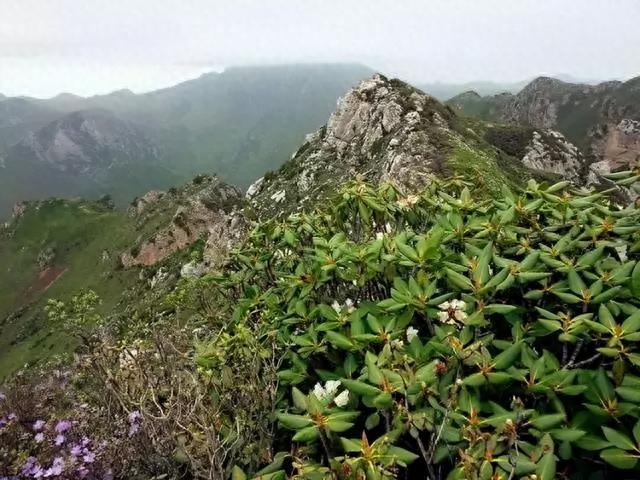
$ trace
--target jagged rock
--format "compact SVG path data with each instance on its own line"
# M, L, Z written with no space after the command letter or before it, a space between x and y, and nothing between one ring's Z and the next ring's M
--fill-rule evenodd
M205 264L198 262L194 260L190 262L183 265L181 269L180 274L182 278L198 278L202 276L206 273L207 269Z
M247 199L260 218L312 207L333 194L339 185L359 177L372 182L391 182L407 195L420 190L439 174L463 173L472 175L477 182L495 188L511 179L517 183L522 176L529 176L537 170L560 175L575 180L579 178L583 160L577 148L558 132L538 132L534 137L532 128L519 141L518 152L496 151L507 147L492 143L477 133L450 108L424 93L398 80L390 80L381 75L375 75L348 92L338 103L337 108L324 127L306 137L306 141L281 169L264 177L247 191ZM492 126L482 125L480 131ZM506 170L504 162L510 162Z
M605 126L599 140L594 141L594 149L598 156L608 162L610 170L614 171L619 169L623 169L637 165L640 161L640 121L626 118L624 118L617 124L609 124Z
M153 265L163 260L176 251L186 248L201 238L205 239L204 257L208 267L213 269L217 267L230 247L242 238L246 229L244 219L241 212L243 201L241 194L236 188L221 182L217 177L199 176L190 183L170 194L152 197L155 202L147 202L140 213L139 225L142 230L148 224L164 224L149 236L140 240L133 248L121 255L121 262L125 268L140 265Z
M530 143L527 145L525 154L522 158L522 162L530 168L560 175L564 178L578 183L582 182L581 173L584 161L581 154L576 146L566 140L564 136L558 132L550 130L543 133L534 130Z
M546 77L540 77L529 84L518 93L478 98L464 94L449 100L450 105L468 114L486 120L498 121L507 124L534 127L538 129L551 128L561 132L584 153L585 164L582 170L587 173L582 177L582 183L593 182L596 172L588 170L587 162L607 161L612 171L634 167L640 160L640 77L633 78L625 82L613 81L592 85L569 83Z
M372 78L364 81L338 101L337 109L330 117L326 126L306 137L306 142L296 153L294 159L277 172L249 188L247 196L259 214L269 215L284 211L304 208L331 194L335 186L361 174L371 181L391 181L407 191L419 189L428 183L447 153L441 147L451 144L450 139L460 137L451 123L454 114L434 99L402 82L376 75Z
M155 203L165 195L165 192L152 190L146 193L141 197L135 199L132 203L129 209L130 215L141 215L145 210L147 208Z
M27 202L18 202L14 204L12 211L12 218L15 219L21 218L24 214L26 210L28 205Z

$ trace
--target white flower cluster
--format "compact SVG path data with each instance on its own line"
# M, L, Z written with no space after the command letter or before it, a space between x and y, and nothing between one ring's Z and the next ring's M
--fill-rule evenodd
M398 200L397 204L403 208L408 208L416 204L419 200L419 196L415 195L410 195L406 197Z
M319 401L326 403L334 402L337 407L344 407L348 402L349 398L349 394L348 390L345 390L339 394L337 394L339 388L342 383L338 380L328 380L323 387L321 383L316 384L313 390L313 393Z
M411 326L407 328L406 333L407 340L410 344L414 338L418 336L419 331L413 327L411 327Z
M438 314L438 318L440 322L453 325L463 321L467 318L467 314L465 313L466 303L461 300L453 300L449 301L445 301L437 307L441 310Z
M344 310L349 314L353 312L356 308L354 303L352 299L346 298L344 306L341 306L339 302L335 301L332 304L332 308L337 312L335 313L341 314L344 308Z
M411 343L412 340L417 337L419 331L413 327L409 326L406 330L406 338L408 343ZM400 349L404 347L404 341L401 339L395 339L390 342L391 347L396 349Z

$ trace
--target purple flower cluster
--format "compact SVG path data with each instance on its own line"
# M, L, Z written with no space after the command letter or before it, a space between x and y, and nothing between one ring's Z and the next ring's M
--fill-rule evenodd
M130 437L134 435L139 431L142 419L142 414L137 410L132 412L128 415L129 427L129 435Z
M94 448L92 440L84 435L79 441L67 444L67 435L71 433L73 422L66 420L59 420L53 428L46 432L47 423L43 420L38 420L31 425L34 433L34 441L39 444L45 441L48 434L52 444L59 448L55 449L55 457L49 462L42 463L35 457L30 455L24 463L21 470L21 475L26 478L53 478L62 476L83 479L95 473L92 468L97 459L99 448Z

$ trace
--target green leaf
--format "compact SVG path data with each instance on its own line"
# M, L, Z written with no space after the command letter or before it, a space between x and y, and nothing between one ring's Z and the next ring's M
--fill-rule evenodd
M354 348L354 345L349 338L340 333L333 331L326 331L325 336L330 343L334 346L346 350L350 350Z
M473 286L470 280L465 276L449 268L445 268L445 272L449 281L458 288L462 290L469 291L473 290Z
M306 411L307 409L307 397L298 388L294 387L293 386L292 392L293 402L296 408Z
M502 304L489 304L484 307L484 313L490 313L507 314L515 311L518 307L510 305Z
M307 427L300 430L293 436L292 440L296 442L308 443L318 438L319 434L318 428L314 424L313 426Z
M247 476L241 468L236 465L234 465L234 466L231 473L231 480L247 480Z
M511 366L516 360L519 356L522 348L522 343L518 342L508 348L496 356L493 361L494 367L499 370L504 370Z
M365 358L365 363L367 367L368 374L368 378L371 383L376 385L380 385L383 383L384 379L382 372L376 364L377 360L375 356L371 352L367 352Z
M631 289L634 295L636 296L640 296L640 262L637 262L632 272L631 281Z
M354 425L353 423L329 418L327 421L326 425L329 430L333 432L339 432L337 433L343 432L349 429Z
M577 260L577 264L582 267L590 267L594 265L602 256L604 251L604 246L600 246L584 254Z
M626 435L618 431L603 425L602 430L606 438L616 447L620 449L627 450L634 450L636 446L632 440Z
M602 451L600 455L603 460L617 468L626 470L634 468L636 466L638 459L636 456L632 455L625 451L620 449L615 448L612 448Z
M378 388L368 384L361 381L348 379L342 379L341 382L348 390L354 393L365 396L378 396L382 391Z
M634 387L620 386L615 389L616 393L625 400L636 403L640 403L640 388Z
M404 465L408 465L415 461L419 456L409 451L399 447L394 446L390 446L387 450L386 455L390 456L394 458L399 462Z
M537 465L536 472L538 480L554 480L556 472L556 459L554 453L551 451L544 454L540 460Z
M623 286L616 286L610 289L609 289L598 295L592 299L592 303L597 304L606 302L612 299L622 290Z
M282 425L287 428L296 430L301 428L306 427L312 424L312 420L306 416L298 415L283 413L278 413L276 416Z
M534 418L529 421L530 424L536 428L542 430L547 430L557 425L565 420L565 414L561 413L553 414L542 415Z

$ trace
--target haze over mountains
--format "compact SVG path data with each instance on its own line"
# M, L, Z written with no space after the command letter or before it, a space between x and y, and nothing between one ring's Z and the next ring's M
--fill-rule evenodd
M109 193L119 206L151 189L167 188L201 173L216 172L228 181L244 187L267 171L278 167L289 157L306 133L319 127L334 108L337 98L349 88L373 72L366 67L355 65L290 65L286 66L231 68L222 73L211 73L173 87L139 95L123 89L107 95L84 98L69 94L62 94L47 100L28 98L6 98L0 102L0 216L5 216L16 201L57 196L82 196L93 198Z
M53 196L97 198L109 194L118 206L124 206L148 190L169 188L202 173L214 173L230 183L244 188L267 172L276 169L289 158L306 134L317 129L334 109L336 101L345 91L373 73L368 67L352 64L319 64L231 68L221 73L210 73L175 86L143 94L124 90L86 98L66 93L47 99L0 96L0 217L6 217L16 202ZM594 87L553 80L514 83L476 82L464 84L423 83L420 88L442 101L456 95L449 104L472 116L514 125L556 128L586 152L607 149L607 132L615 130L623 118L635 119L632 110L638 105L634 79L627 82L607 82ZM584 108L605 113L583 115L576 102L586 105L597 97L598 106ZM619 107L616 114L610 105L612 97ZM575 97L569 103L563 95L568 92Z

